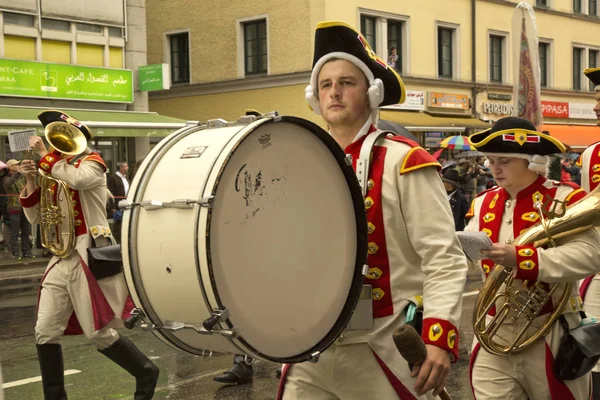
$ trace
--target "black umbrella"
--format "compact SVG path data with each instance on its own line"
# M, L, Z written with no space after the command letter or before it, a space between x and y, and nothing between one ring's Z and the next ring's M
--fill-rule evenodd
M391 131L396 133L399 135L414 141L418 143L417 137L401 125L387 120L379 120L377 124L378 128L385 131Z

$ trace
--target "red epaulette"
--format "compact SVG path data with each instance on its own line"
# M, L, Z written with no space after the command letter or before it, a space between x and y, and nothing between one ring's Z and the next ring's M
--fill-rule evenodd
M386 136L386 139L402 143L409 145L411 147L419 147L419 144L416 142L405 137L396 135L397 136Z
M83 158L81 162L89 160L90 161L94 161L98 163L103 167L104 171L104 173L107 169L107 167L104 161L98 153L92 152L87 156Z
M562 186L568 186L574 189L575 190L581 189L581 187L575 183L573 182L567 181L563 182L553 181L552 182L555 187Z
M438 171L441 170L441 165L425 150L415 142L402 136L395 136L387 137L386 135L386 139L405 144L411 147L411 148L405 157L400 168L400 175L426 167L434 166Z

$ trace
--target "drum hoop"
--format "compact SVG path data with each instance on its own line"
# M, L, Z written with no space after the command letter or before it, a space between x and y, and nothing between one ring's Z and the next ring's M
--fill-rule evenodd
M310 131L325 144L338 163L346 180L354 207L357 229L357 242L355 270L348 297L338 318L324 338L312 348L298 355L290 357L272 357L257 350L240 335L237 335L233 341L239 340L244 346L260 357L267 360L280 363L297 363L312 360L316 347L321 352L328 348L338 337L346 327L358 302L364 280L363 269L367 262L368 236L366 212L364 206L364 199L355 173L351 165L346 164L346 155L337 142L317 125L307 120L290 116L282 116L276 120L272 119L266 119L245 132L222 164L212 188L212 196L216 196L223 173L230 160L239 147L256 128L265 124L272 123L286 122L300 126ZM225 307L219 295L214 276L211 254L210 237L210 232L212 220L212 208L209 207L205 234L207 266L209 273L214 294L220 309ZM234 329L233 323L227 318L226 323L229 329Z
M134 202L140 202L148 182L148 178L166 153L176 144L182 139L197 132L208 129L208 125L200 125L196 126L183 128L179 133L175 132L170 140L157 150L146 167L143 171L133 199ZM146 316L153 325L160 325L160 319L152 306L144 287L140 273L138 268L131 268L131 275L136 294L140 302ZM128 249L130 257L130 264L138 266L137 257L137 236L133 230L133 226L137 227L140 209L135 207L131 209L128 237L129 238ZM172 346L192 354L199 355L205 354L206 350L202 349L198 350L190 346L178 338L172 333L161 329L151 330L156 335L160 335ZM210 306L200 272L198 255L196 254L196 271L201 284L200 287L203 298L208 309L211 310ZM200 189L200 193L204 192L207 181ZM214 160L209 171L213 168L218 156ZM232 139L238 135L232 135ZM229 142L224 145L226 147Z

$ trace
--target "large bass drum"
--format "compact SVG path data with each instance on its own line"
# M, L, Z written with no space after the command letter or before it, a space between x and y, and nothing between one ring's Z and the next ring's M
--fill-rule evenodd
M144 326L153 330L157 337L175 348L198 355L205 355L213 352L246 354L256 358L285 363L295 363L313 359L333 343L348 323L361 291L367 251L367 228L363 198L349 159L329 135L313 123L299 118L275 116L221 126L199 125L178 130L159 143L145 159L131 184L123 217L122 244L125 277L134 302L143 312Z

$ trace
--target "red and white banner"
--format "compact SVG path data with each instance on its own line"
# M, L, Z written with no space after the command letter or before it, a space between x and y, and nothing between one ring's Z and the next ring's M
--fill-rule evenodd
M567 102L548 101L542 100L541 105L542 103L542 114L544 117L563 118L569 118L569 103Z

